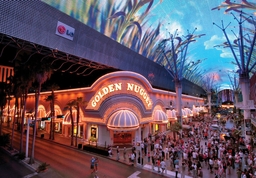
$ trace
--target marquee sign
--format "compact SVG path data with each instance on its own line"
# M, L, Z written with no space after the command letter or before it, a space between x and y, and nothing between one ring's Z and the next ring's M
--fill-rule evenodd
M152 106L152 101L149 96L145 88L138 84L133 82L134 83L130 82L123 81L123 82L110 83L110 84L103 86L96 92L92 98L89 103L90 104L92 108L98 108L99 106L107 97L118 94L131 94L136 96L141 99L146 108L151 108Z

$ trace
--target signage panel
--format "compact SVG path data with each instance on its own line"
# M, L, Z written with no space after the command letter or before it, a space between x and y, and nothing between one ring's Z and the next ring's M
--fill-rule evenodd
M74 28L63 23L59 21L58 21L56 29L56 33L55 34L59 36L63 37L72 41L73 41L73 37L74 37L75 30Z

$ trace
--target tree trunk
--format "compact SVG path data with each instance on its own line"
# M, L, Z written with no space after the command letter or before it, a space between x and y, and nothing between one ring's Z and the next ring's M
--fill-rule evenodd
M78 141L78 129L79 123L80 111L79 107L80 108L79 104L77 104L77 105L77 113L76 124L77 128L76 133L75 143L75 147L77 147Z
M49 138L51 140L52 140L52 136L53 124L53 117L52 112L53 114L52 107L52 101L50 101L51 115L50 113L51 118L50 125Z
M36 132L37 128L36 130L37 115L38 111L39 100L41 87L41 83L39 81L38 91L36 92L35 101L36 99L35 106L34 122L33 129L33 133L32 144L31 155L30 159L29 164L33 164L34 162L34 152L35 146Z
M27 95L27 91L25 91L25 93L23 97L23 106L22 115L21 124L21 128L20 143L20 153L24 152L23 151L23 132L25 116L26 110L26 105Z
M12 132L10 144L11 150L13 147L13 141L14 135L15 121L16 121L15 118L16 113L18 104L18 99L19 98L15 97L15 107L13 119L13 121L12 125L13 123Z
M176 99L176 106L177 116L176 114L179 123L182 125L183 124L182 115L182 88L181 81L176 81L175 83Z
M72 108L70 108L70 112L71 122L71 146L75 145L73 143L73 136L74 128L74 124L72 112Z
M7 113L8 125L9 129L10 127L10 118L9 120L10 116L10 103L11 97L10 99L10 95L8 92L8 106Z
M249 100L250 86L250 82L249 77L242 77L240 76L239 80L241 88L243 100L244 119L243 123L244 123L243 125L244 129L244 133L243 133L246 139L246 140L250 140L251 136L250 135L246 135L246 131L250 131L251 130L250 126L249 128L245 127L245 120L250 118L251 113L249 107L248 109Z
M208 110L210 117L211 115L211 92L207 92L208 106Z
M2 121L3 116L3 112L4 106L1 106L1 110L0 121L0 137L2 134L2 125L3 119Z
M55 113L55 106L54 108L55 104L55 99L54 90L52 90L52 140L54 140L55 127L54 127Z

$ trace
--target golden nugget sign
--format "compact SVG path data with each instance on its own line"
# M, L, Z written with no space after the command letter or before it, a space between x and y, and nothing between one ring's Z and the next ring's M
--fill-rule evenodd
M123 88L123 83L114 83L109 85L108 85L102 88L95 94L91 103L92 108L93 107L96 107L99 102L101 102L102 98L105 96L116 93L121 93L124 91ZM138 96L138 97L143 99L147 106L148 107L150 107L152 104L151 100L148 95L145 89L140 86L133 83L126 83L125 89L125 93L131 92L133 94Z

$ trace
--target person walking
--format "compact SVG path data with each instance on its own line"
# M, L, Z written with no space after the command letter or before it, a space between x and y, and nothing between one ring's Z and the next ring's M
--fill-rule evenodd
M95 158L93 156L91 159L91 163L90 167L92 171L91 173L94 173L95 171L95 167L94 169L95 163Z
M158 173L160 173L160 158L158 158L157 161Z
M119 152L119 147L118 145L116 150L117 152L117 158L116 158L118 162L120 158L119 156L121 156L119 154L120 150Z
M136 157L134 152L133 151L130 158L131 160L133 166L134 164L135 157Z
M179 164L175 164L175 178L178 178L179 168Z
M184 160L182 163L182 167L181 178L185 178L185 174L186 166L186 162ZM188 169L189 169L189 168L188 167Z
M123 156L125 162L126 160L126 147L124 147L123 152Z
M94 163L94 172L96 172L97 174L98 169L98 165L99 161L98 157L96 157Z
M149 151L147 154L148 159L148 163L150 163L150 160L151 156Z
M160 163L162 173L163 175L166 168L166 163L163 158L162 161Z
M156 159L155 158L154 156L151 156L152 164L152 170L156 170L154 168Z
M203 178L203 173L201 167L199 167L198 170L197 174L198 178Z

